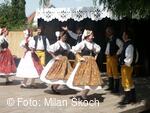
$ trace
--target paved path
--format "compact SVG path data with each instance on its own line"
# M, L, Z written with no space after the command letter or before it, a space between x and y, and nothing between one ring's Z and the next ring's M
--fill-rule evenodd
M67 113L138 113L149 107L150 107L150 104L148 103L150 99L150 78L135 78L136 87L138 100L138 103L125 106L120 106L117 104L121 99L122 95L114 95L109 92L104 90L107 86L104 87L104 89L96 91L91 91L89 94L88 101L82 102L79 98L77 102L74 98L72 99L69 98L75 95L77 92L73 90L68 90L70 89L61 90L64 88L60 87L61 95L55 95L51 93L50 87L46 86L48 85L43 83L39 80L36 80L36 81L38 88L36 89L24 89L20 88L20 83L21 79L13 77L10 78L14 80L14 82L13 83L9 85L5 85L5 80L4 78L0 78L0 113L62 113L60 112Z

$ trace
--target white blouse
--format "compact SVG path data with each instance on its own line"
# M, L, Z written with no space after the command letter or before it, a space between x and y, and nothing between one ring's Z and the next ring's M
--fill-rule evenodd
M28 47L30 48L34 48L35 42L33 41L32 40L33 37L29 37L28 39L29 43L28 41ZM25 48L26 41L26 37L25 39L21 41L20 46L20 47Z
M53 53L57 51L58 49L59 51L60 46L64 49L70 51L71 48L69 44L65 42L63 42L59 40L60 41L58 41L55 43L49 46L48 51L53 52Z
M72 48L72 50L74 53L81 52L81 51L85 46L86 45L89 50L95 49L94 50L96 51L94 52L98 54L100 52L101 48L99 45L93 42L89 42L85 40L84 40Z

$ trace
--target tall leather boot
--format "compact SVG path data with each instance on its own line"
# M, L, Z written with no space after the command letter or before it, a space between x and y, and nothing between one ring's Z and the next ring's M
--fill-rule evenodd
M131 88L131 102L136 103L137 101L136 96L136 92L134 87L132 90Z
M132 94L131 96L131 91L125 91L125 95L121 102L119 102L120 105L124 105L132 103L131 102L131 98Z
M114 79L114 87L112 93L119 93L119 89L120 81L119 79Z
M113 77L109 77L108 82L108 88L105 90L109 90L113 91L114 87L114 81Z

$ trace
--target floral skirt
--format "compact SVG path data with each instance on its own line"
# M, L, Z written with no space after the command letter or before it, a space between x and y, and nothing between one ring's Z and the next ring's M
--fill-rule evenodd
M86 59L85 60L84 62L79 62L76 66L71 75L68 81L67 82L68 87L72 88L73 89L81 90L88 89L101 89L101 86L103 83L100 73L99 69L94 57L88 56L82 56Z
M6 51L1 51L0 54L0 75L6 75L6 76L15 74L16 72L16 65L13 57L9 49L4 50Z
M69 61L67 57L66 56L62 56L59 60L55 60L53 59L47 64L42 73L40 79L44 82L52 84L65 84L69 77L72 71L73 70Z

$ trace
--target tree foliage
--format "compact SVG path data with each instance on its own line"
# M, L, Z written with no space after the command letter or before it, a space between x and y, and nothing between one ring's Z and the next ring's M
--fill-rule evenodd
M7 23L11 21L10 17L11 13L11 6L9 2L10 1L5 1L5 3L0 4L0 16L1 14L0 19L0 27L3 26L8 26L9 24L10 23Z
M99 4L104 4L104 8L108 8L108 10L112 11L113 14L118 17L123 17L136 18L134 17L139 18L144 18L150 16L150 0L93 0L93 4L96 6L97 4L101 5Z
M25 23L26 18L25 11L25 0L11 0L11 3L9 0L5 0L4 3L0 4L0 27L2 26L6 26L11 29L15 28L16 29L17 29L24 25Z

